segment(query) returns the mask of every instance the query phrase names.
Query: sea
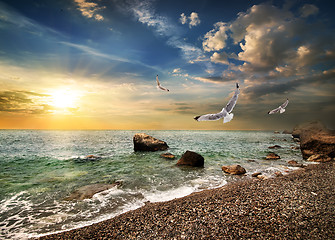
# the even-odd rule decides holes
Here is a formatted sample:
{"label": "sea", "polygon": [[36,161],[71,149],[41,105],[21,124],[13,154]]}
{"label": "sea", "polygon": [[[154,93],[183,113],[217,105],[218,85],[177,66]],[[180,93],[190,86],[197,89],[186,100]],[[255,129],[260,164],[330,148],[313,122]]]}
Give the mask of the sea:
{"label": "sea", "polygon": [[[252,173],[261,172],[268,177],[273,177],[277,171],[287,174],[296,168],[288,166],[289,159],[305,164],[299,149],[294,149],[298,144],[294,142],[290,134],[277,134],[272,131],[179,131],[171,130],[165,131],[101,130],[77,131],[49,130],[0,130],[0,239],[26,239],[77,228],[102,221],[143,206],[147,202],[162,202],[185,196],[198,191],[220,187],[230,182],[245,178],[251,178]],[[142,132],[166,142],[169,146],[168,151],[147,152],[134,152],[133,135]],[[65,200],[72,192],[81,187],[93,184],[110,184],[121,181],[121,185],[96,194],[91,199],[77,200]],[[201,154],[205,160],[203,168],[188,168],[175,166],[178,160],[187,149]],[[243,177],[225,174],[221,169],[222,165],[240,164],[247,172]],[[270,152],[274,152],[282,157],[278,160],[265,160],[265,156]],[[176,160],[168,160],[160,157],[160,153],[171,153],[176,156]],[[280,149],[268,149],[273,145],[281,145]],[[97,158],[87,160],[86,155],[93,155]]]}

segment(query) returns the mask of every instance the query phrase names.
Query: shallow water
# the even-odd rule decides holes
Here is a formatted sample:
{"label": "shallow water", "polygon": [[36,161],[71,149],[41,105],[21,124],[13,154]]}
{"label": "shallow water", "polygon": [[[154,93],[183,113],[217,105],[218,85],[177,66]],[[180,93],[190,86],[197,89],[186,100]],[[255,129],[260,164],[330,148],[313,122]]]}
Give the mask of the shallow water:
{"label": "shallow water", "polygon": [[[221,165],[239,164],[246,168],[248,178],[252,173],[260,171],[271,177],[276,170],[285,173],[293,168],[287,167],[287,161],[292,160],[299,162],[303,161],[299,150],[294,150],[290,148],[297,145],[292,141],[291,135],[257,131],[144,131],[148,134],[167,142],[170,148],[166,151],[160,152],[134,152],[132,139],[134,134],[142,131],[46,131],[24,130],[0,130],[0,208],[1,212],[0,221],[0,238],[22,239],[42,234],[70,229],[100,221],[117,215],[123,212],[143,206],[145,201],[166,201],[177,197],[181,197],[202,189],[219,187],[236,178],[224,174],[221,169]],[[92,199],[88,199],[81,201],[67,201],[63,200],[74,190],[86,185],[98,183],[112,183],[116,181],[121,181],[122,185],[94,195]],[[205,159],[205,167],[200,169],[175,167],[175,163],[186,150],[194,151],[202,155]],[[263,159],[272,150],[281,156],[281,160],[269,161]],[[176,155],[176,160],[166,160],[158,156],[164,152],[169,152]],[[84,161],[84,157],[91,154],[102,158],[94,161]],[[268,149],[268,147],[276,144],[283,147],[280,149]]]}

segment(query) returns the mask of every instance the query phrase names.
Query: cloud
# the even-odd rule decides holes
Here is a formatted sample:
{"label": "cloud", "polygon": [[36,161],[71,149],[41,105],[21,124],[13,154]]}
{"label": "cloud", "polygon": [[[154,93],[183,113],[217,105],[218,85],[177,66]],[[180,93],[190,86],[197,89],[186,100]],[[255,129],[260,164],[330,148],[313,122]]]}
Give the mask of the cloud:
{"label": "cloud", "polygon": [[180,16],[180,21],[183,25],[187,23],[187,17],[183,12]]}
{"label": "cloud", "polygon": [[[244,96],[248,99],[254,99],[252,100],[258,99],[264,96],[269,96],[275,94],[281,95],[285,94],[289,94],[290,92],[295,91],[299,88],[304,87],[311,86],[320,88],[320,85],[327,85],[335,81],[335,68],[330,70],[321,72],[307,77],[303,77],[288,81],[284,82],[280,82],[254,83],[249,82],[247,87],[243,91]],[[334,89],[328,89],[328,91],[333,92]],[[326,95],[326,91],[324,91],[323,95]]]}
{"label": "cloud", "polygon": [[199,25],[201,21],[200,20],[198,14],[199,13],[193,12],[192,12],[189,18],[190,19],[190,23],[189,24],[190,28],[195,26]]}
{"label": "cloud", "polygon": [[[204,51],[216,51],[210,59],[214,62],[218,62],[227,63],[227,53],[224,51],[220,53],[218,51],[223,50],[226,46],[226,42],[230,37],[236,45],[239,44],[241,50],[238,54],[238,60],[245,62],[240,68],[241,71],[258,72],[276,71],[281,68],[288,65],[295,66],[297,72],[301,70],[305,67],[311,66],[329,59],[327,53],[332,53],[334,48],[332,43],[334,40],[334,34],[327,33],[319,23],[308,23],[303,18],[295,17],[293,13],[285,9],[281,9],[269,4],[253,5],[246,13],[240,13],[236,19],[230,23],[219,22],[215,24],[215,28],[207,33],[204,37],[203,45]],[[317,8],[313,5],[304,5],[304,16],[317,13]]]}
{"label": "cloud", "polygon": [[[155,67],[144,63],[140,61],[138,61],[134,59],[128,59],[124,58],[111,54],[103,53],[98,50],[85,45],[68,42],[58,42],[65,45],[79,50],[92,56],[109,60],[132,64],[144,67],[148,69],[151,69],[155,71],[160,71],[160,69],[158,69]],[[128,73],[123,73],[126,74]]]}
{"label": "cloud", "polygon": [[147,25],[148,26],[154,28],[156,32],[160,35],[165,36],[171,36],[175,35],[177,31],[176,27],[169,22],[168,18],[156,14],[154,9],[152,8],[151,3],[150,1],[134,1],[131,5],[130,10],[135,17],[140,22]]}
{"label": "cloud", "polygon": [[221,53],[221,54],[217,52],[213,53],[213,54],[210,59],[212,62],[225,64],[227,65],[229,64],[228,59],[228,54],[224,52]]}
{"label": "cloud", "polygon": [[174,74],[182,72],[181,71],[181,69],[180,68],[177,68],[173,69],[172,73]]}
{"label": "cloud", "polygon": [[92,18],[98,21],[103,21],[104,19],[104,17],[100,14],[96,13],[99,11],[107,7],[103,6],[101,7],[100,8],[98,4],[93,2],[89,2],[85,0],[74,0],[74,1],[77,5],[79,10],[82,14],[84,16],[88,18]]}
{"label": "cloud", "polygon": [[[335,62],[335,48],[333,43],[335,40],[335,31],[331,31],[320,19],[315,19],[307,21],[305,17],[309,16],[313,14],[317,14],[318,10],[314,5],[305,5],[300,9],[301,15],[296,15],[287,8],[282,9],[270,4],[261,4],[253,6],[245,12],[239,13],[236,19],[228,23],[220,22],[216,23],[213,29],[205,34],[203,41],[203,49],[207,52],[213,52],[210,58],[212,62],[225,64],[232,68],[229,62],[229,58],[241,61],[233,68],[238,71],[254,76],[267,81],[276,77],[279,82],[284,78],[301,78],[309,76],[311,73],[315,73],[315,69],[326,70]],[[233,41],[236,55],[227,47],[227,43]]]}
{"label": "cloud", "polygon": [[308,16],[317,14],[319,11],[319,10],[315,5],[311,4],[306,4],[304,5],[300,8],[300,12],[302,17],[308,17]]}
{"label": "cloud", "polygon": [[179,19],[182,24],[185,25],[183,24],[188,24],[189,26],[189,28],[191,28],[200,24],[200,19],[198,15],[198,13],[194,12],[192,12],[188,18],[183,12],[180,16],[180,19]]}
{"label": "cloud", "polygon": [[11,91],[4,91],[0,92],[0,112],[18,113],[27,114],[44,114],[51,113],[52,107],[44,103],[39,99],[46,97],[50,97],[49,95],[32,92],[26,91],[17,91],[13,90]]}
{"label": "cloud", "polygon": [[225,23],[221,22],[219,22],[214,25],[214,29],[210,31],[204,36],[204,40],[202,44],[203,45],[203,49],[208,52],[218,50],[222,50],[226,45],[226,41],[228,38],[228,34],[226,33],[229,28],[228,27]]}
{"label": "cloud", "polygon": [[239,75],[241,74],[237,74],[234,72],[229,71],[231,72],[225,72],[220,76],[216,76],[198,77],[194,77],[194,79],[199,81],[206,82],[215,83],[230,82],[235,81],[240,82],[240,78]]}

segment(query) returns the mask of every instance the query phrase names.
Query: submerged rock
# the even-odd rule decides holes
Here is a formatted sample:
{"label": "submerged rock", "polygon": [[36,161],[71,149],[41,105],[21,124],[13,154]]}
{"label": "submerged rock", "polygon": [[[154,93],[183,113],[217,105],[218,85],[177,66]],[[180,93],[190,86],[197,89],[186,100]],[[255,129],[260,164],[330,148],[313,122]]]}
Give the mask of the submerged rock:
{"label": "submerged rock", "polygon": [[271,149],[275,149],[282,148],[282,147],[278,145],[273,145],[275,146],[270,146],[267,148]]}
{"label": "submerged rock", "polygon": [[178,161],[176,165],[181,166],[186,166],[199,167],[203,167],[204,165],[204,159],[200,154],[190,151],[187,150]]}
{"label": "submerged rock", "polygon": [[280,159],[280,156],[275,153],[271,152],[266,156],[266,160],[275,160]]}
{"label": "submerged rock", "polygon": [[162,151],[168,149],[168,147],[167,143],[161,140],[155,138],[144,133],[138,133],[134,135],[133,139],[134,147],[134,151]]}
{"label": "submerged rock", "polygon": [[117,186],[121,185],[121,183],[120,182],[116,182],[112,184],[100,184],[102,183],[88,185],[81,187],[76,190],[72,192],[70,196],[64,199],[65,200],[69,201],[74,200],[82,200],[92,198],[94,194],[104,191]]}
{"label": "submerged rock", "polygon": [[101,157],[93,155],[88,155],[83,159],[86,160],[94,160],[92,161],[96,160],[100,160],[101,158]]}
{"label": "submerged rock", "polygon": [[234,175],[238,175],[245,174],[246,172],[246,170],[242,167],[239,165],[232,165],[228,166],[222,166],[222,171],[223,171],[230,174]]}
{"label": "submerged rock", "polygon": [[88,155],[84,157],[79,157],[74,159],[74,161],[80,163],[82,162],[95,161],[102,159],[102,157],[93,155]]}
{"label": "submerged rock", "polygon": [[160,154],[160,157],[171,160],[175,159],[175,155],[174,155],[170,153],[162,153],[164,154]]}

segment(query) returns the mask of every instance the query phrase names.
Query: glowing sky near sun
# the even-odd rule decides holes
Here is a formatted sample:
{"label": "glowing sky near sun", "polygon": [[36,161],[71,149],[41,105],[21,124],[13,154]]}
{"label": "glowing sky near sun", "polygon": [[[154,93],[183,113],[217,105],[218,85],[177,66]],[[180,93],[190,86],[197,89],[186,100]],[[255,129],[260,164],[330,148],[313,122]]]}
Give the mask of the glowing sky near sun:
{"label": "glowing sky near sun", "polygon": [[[205,0],[187,1],[135,0],[123,1],[89,0],[30,1],[0,0],[0,129],[208,129],[212,130],[251,129],[289,129],[304,121],[321,120],[330,127],[335,128],[335,96],[335,38],[334,3],[330,1],[221,1]],[[202,114],[220,112],[230,98],[235,88],[235,81],[240,83],[241,93],[234,111],[234,119],[225,125],[220,122],[195,122],[192,117]],[[283,103],[287,97],[291,100],[284,114],[268,116],[267,112]],[[157,90],[155,77],[158,73],[161,85],[171,90],[167,92]]]}

